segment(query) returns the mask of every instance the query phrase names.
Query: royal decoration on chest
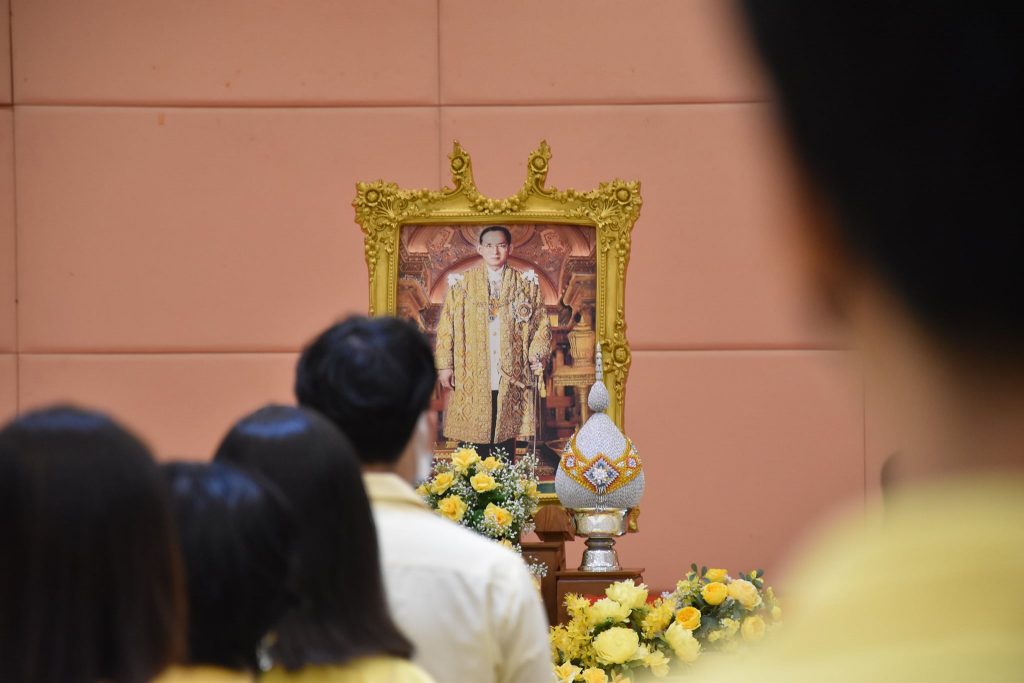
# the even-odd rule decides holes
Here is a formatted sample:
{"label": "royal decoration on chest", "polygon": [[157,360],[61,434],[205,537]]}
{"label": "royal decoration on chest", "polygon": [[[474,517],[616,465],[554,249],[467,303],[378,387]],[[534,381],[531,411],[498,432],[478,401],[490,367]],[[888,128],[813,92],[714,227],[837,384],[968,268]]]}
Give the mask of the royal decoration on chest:
{"label": "royal decoration on chest", "polygon": [[599,495],[605,495],[621,488],[636,479],[642,471],[642,464],[637,451],[631,440],[627,438],[624,451],[616,459],[601,452],[589,459],[580,452],[576,445],[576,435],[574,435],[566,445],[561,457],[561,467],[563,472],[584,488]]}

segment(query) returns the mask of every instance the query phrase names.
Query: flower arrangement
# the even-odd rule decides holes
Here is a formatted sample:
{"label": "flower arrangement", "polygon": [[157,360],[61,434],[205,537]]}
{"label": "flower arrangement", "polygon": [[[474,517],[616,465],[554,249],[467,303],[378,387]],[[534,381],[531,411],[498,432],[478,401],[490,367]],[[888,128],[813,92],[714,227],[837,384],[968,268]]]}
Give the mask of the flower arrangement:
{"label": "flower arrangement", "polygon": [[[520,536],[533,530],[533,519],[539,507],[538,482],[536,472],[537,458],[531,454],[522,457],[512,464],[503,452],[482,459],[474,448],[463,446],[454,451],[450,459],[435,459],[431,477],[416,489],[429,506],[445,517],[496,541],[517,552],[521,552]],[[536,576],[546,575],[546,567],[530,565],[531,572]]]}
{"label": "flower arrangement", "polygon": [[764,585],[762,569],[732,578],[726,570],[693,566],[685,579],[679,581],[675,591],[650,601],[647,587],[629,580],[609,585],[604,597],[593,602],[579,595],[568,595],[565,602],[570,618],[567,624],[551,627],[550,636],[555,673],[559,683],[614,683],[633,681],[633,673],[645,671],[658,678],[691,665],[706,651],[733,651],[743,642],[760,641],[769,629],[781,623],[782,613],[772,589]]}

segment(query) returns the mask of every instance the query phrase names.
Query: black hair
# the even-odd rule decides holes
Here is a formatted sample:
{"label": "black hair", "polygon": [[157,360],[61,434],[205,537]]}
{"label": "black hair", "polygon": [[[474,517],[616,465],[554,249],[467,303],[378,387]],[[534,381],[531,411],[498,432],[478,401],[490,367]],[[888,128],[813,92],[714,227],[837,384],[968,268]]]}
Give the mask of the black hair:
{"label": "black hair", "polygon": [[299,403],[324,415],[343,431],[353,443],[361,460],[368,463],[395,463],[403,452],[422,413],[428,408],[436,380],[436,369],[432,351],[425,337],[411,322],[391,317],[372,318],[353,316],[327,329],[304,349],[298,362],[294,391]]}
{"label": "black hair", "polygon": [[284,497],[270,484],[254,473],[245,473],[223,463],[170,463],[162,467],[169,492],[185,568],[189,610],[188,663],[195,665],[210,665],[239,670],[258,671],[257,649],[262,639],[277,623],[291,604],[290,578],[297,548],[298,526]]}
{"label": "black hair", "polygon": [[287,498],[296,515],[300,529],[295,584],[298,602],[279,622],[272,654],[289,671],[316,664],[341,664],[359,657],[381,655],[411,658],[412,646],[391,620],[386,603],[375,527],[357,459],[349,442],[333,424],[313,411],[295,407],[267,406],[241,419],[227,434],[216,453],[215,460],[257,472],[276,485]]}
{"label": "black hair", "polygon": [[5,682],[20,683],[144,683],[183,654],[185,621],[182,573],[166,497],[159,470],[147,447],[107,416],[65,405],[26,413],[0,429],[0,537],[5,541],[0,556],[0,671]]}
{"label": "black hair", "polygon": [[492,225],[484,228],[481,232],[478,239],[480,244],[483,244],[483,239],[486,234],[497,231],[503,233],[509,245],[512,245],[512,236],[509,229],[500,225]]}
{"label": "black hair", "polygon": [[775,79],[785,119],[799,156],[836,216],[843,240],[886,281],[919,319],[953,345],[991,350],[1001,343],[1017,354],[1024,340],[1024,308],[1015,292],[1024,291],[1024,203],[1020,200],[1024,152],[1024,12],[1008,4],[943,0],[920,2],[821,2],[817,0],[744,0],[745,10],[761,53]]}

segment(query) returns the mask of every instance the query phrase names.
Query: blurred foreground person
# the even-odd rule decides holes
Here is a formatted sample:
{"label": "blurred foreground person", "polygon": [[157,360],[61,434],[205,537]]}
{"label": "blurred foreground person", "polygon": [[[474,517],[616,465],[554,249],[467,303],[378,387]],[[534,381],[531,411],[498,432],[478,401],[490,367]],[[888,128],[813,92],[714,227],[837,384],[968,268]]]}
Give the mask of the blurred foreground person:
{"label": "blurred foreground person", "polygon": [[417,647],[416,661],[443,683],[542,683],[553,679],[545,616],[540,599],[520,556],[432,512],[409,483],[429,473],[437,422],[429,404],[437,376],[431,346],[412,324],[393,318],[353,317],[326,330],[303,350],[297,367],[296,392],[298,402],[326,416],[351,439],[363,464],[364,476],[379,534],[389,603],[396,618]]}
{"label": "blurred foreground person", "polygon": [[259,669],[261,645],[290,605],[290,576],[299,529],[282,495],[255,477],[222,463],[174,463],[163,466],[185,568],[189,618],[187,666],[172,668],[159,679],[160,683],[224,683],[253,681]]}
{"label": "blurred foreground person", "polygon": [[57,407],[24,414],[0,430],[0,615],[0,677],[5,683],[146,683],[181,655],[184,648],[184,599],[181,572],[165,492],[158,468],[145,445],[104,415],[70,407]]}
{"label": "blurred foreground person", "polygon": [[1020,680],[1024,673],[1024,502],[1024,308],[1019,297],[1024,288],[1024,165],[1024,12],[1009,5],[981,2],[821,2],[817,0],[747,0],[744,4],[759,49],[774,79],[806,198],[805,272],[864,354],[868,386],[900,432],[902,454],[895,466],[896,481],[881,529],[853,522],[835,530],[807,557],[785,591],[788,619],[771,643],[738,668],[707,673],[709,680],[790,681],[945,681]]}
{"label": "blurred foreground person", "polygon": [[387,610],[375,529],[356,458],[348,441],[333,425],[313,411],[287,406],[267,406],[240,420],[227,435],[216,452],[215,461],[254,471],[278,487],[294,510],[300,528],[295,583],[297,604],[278,622],[275,640],[268,650],[275,667],[260,680],[272,682],[333,683],[429,683],[433,680],[409,661],[414,647],[396,626]]}

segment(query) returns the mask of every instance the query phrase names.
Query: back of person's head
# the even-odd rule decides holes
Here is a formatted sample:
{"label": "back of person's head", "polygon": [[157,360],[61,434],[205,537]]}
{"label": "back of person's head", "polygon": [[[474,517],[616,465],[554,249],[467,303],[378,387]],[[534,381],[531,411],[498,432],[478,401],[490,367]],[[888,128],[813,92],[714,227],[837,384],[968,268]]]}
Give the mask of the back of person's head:
{"label": "back of person's head", "polygon": [[298,362],[295,391],[298,402],[323,414],[342,430],[351,440],[362,462],[392,464],[399,459],[411,437],[418,421],[428,407],[436,380],[436,371],[432,351],[426,339],[413,324],[397,318],[353,316],[325,330],[304,349]]}
{"label": "back of person's head", "polygon": [[796,152],[850,252],[883,280],[909,312],[948,345],[971,351],[1003,351],[1017,357],[1024,348],[1024,311],[1015,292],[1024,291],[1024,270],[1020,263],[1024,238],[1024,205],[1020,197],[1024,147],[1024,11],[1004,3],[933,0],[913,2],[822,2],[818,0],[744,0],[743,5],[759,48],[776,83],[783,114]]}
{"label": "back of person's head", "polygon": [[261,642],[283,616],[292,599],[290,579],[294,564],[298,526],[284,497],[270,484],[254,473],[247,473],[223,463],[171,463],[163,466],[184,561],[189,610],[188,663],[254,671],[260,667],[258,652]]}
{"label": "back of person's head", "polygon": [[0,430],[0,537],[4,542],[0,562],[0,679],[16,683],[144,683],[182,655],[185,623],[182,574],[166,497],[159,470],[146,446],[105,415],[70,407],[53,407],[21,415]]}
{"label": "back of person's head", "polygon": [[299,521],[300,533],[295,582],[298,603],[279,623],[273,652],[275,660],[291,671],[309,664],[338,664],[363,655],[386,654],[409,658],[413,647],[393,623],[387,610],[374,521],[362,480],[360,465],[348,440],[334,425],[314,411],[296,407],[267,406],[241,419],[229,431],[216,452],[215,460],[257,472],[271,482],[286,496]]}

